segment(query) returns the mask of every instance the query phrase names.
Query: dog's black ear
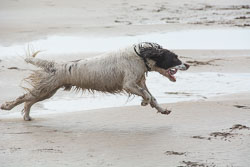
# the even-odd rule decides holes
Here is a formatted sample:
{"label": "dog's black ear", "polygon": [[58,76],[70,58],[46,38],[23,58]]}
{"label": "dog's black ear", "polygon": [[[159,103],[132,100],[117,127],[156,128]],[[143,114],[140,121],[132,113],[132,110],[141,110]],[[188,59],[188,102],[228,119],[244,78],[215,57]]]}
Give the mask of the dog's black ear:
{"label": "dog's black ear", "polygon": [[154,60],[160,59],[158,58],[160,57],[162,53],[162,49],[160,49],[153,47],[145,47],[147,48],[143,48],[140,50],[140,54],[144,56],[142,57],[148,58]]}

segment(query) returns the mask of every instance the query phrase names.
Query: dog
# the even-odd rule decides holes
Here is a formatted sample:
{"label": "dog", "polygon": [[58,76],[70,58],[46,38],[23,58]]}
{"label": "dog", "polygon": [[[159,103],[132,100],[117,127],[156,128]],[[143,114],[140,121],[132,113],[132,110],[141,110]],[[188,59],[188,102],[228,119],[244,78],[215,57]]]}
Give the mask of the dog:
{"label": "dog", "polygon": [[90,91],[94,93],[96,91],[113,94],[120,93],[127,93],[130,95],[135,95],[143,97],[142,98],[141,106],[145,106],[149,104],[160,113],[165,114],[169,114],[171,111],[160,107],[157,101],[149,91],[146,85],[146,76],[148,72],[154,71],[158,72],[169,79],[171,81],[175,83],[176,79],[174,75],[178,70],[187,70],[189,65],[181,62],[176,54],[164,48],[157,43],[143,42],[120,50],[106,53],[99,56],[63,63],[61,63],[39,59],[35,57],[39,52],[34,53],[25,59],[26,62],[35,65],[41,69],[33,72],[26,80],[33,88],[25,88],[28,92],[13,101],[7,102],[1,105],[1,110],[9,110],[24,102],[23,117],[25,121],[31,121],[30,110],[32,105],[38,102],[49,98],[53,96],[59,88],[64,88],[64,90],[71,90],[73,86],[77,90]]}

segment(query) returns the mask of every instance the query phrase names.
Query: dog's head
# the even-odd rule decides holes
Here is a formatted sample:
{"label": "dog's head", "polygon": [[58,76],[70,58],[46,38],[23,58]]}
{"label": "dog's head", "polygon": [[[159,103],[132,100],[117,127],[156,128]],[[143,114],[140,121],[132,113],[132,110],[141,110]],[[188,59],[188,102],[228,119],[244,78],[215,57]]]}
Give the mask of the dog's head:
{"label": "dog's head", "polygon": [[187,70],[189,67],[189,65],[184,63],[180,60],[176,54],[168,50],[163,48],[159,45],[154,43],[147,43],[143,45],[141,45],[140,50],[140,54],[144,57],[149,60],[153,60],[155,62],[152,68],[153,71],[156,71],[168,78],[170,79],[168,80],[175,82],[176,80],[175,76],[173,75],[179,70]]}

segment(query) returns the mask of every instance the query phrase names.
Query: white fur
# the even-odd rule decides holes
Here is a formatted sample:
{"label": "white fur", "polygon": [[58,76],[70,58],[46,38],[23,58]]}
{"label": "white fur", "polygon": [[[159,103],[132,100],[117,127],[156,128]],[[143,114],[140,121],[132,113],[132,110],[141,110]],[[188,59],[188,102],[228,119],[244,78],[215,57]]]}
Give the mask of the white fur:
{"label": "white fur", "polygon": [[[32,89],[25,88],[29,92],[13,101],[7,102],[1,106],[1,109],[9,110],[18,105],[24,102],[24,120],[31,120],[29,115],[31,106],[35,103],[43,100],[49,98],[54,95],[59,88],[63,87],[67,90],[69,90],[73,87],[84,90],[95,91],[100,91],[106,93],[122,93],[124,92],[140,96],[143,98],[141,105],[145,106],[145,105],[149,104],[163,114],[169,114],[170,111],[161,108],[158,104],[156,100],[151,94],[147,88],[145,81],[146,79],[145,75],[148,72],[143,60],[135,52],[133,46],[114,52],[107,53],[96,57],[83,59],[82,60],[63,63],[53,62],[36,58],[35,57],[38,52],[34,53],[32,57],[25,58],[25,61],[41,68],[43,70],[38,70],[25,79],[32,85]],[[154,66],[155,62],[151,60],[148,60],[149,65],[152,70],[160,72],[158,68]]]}

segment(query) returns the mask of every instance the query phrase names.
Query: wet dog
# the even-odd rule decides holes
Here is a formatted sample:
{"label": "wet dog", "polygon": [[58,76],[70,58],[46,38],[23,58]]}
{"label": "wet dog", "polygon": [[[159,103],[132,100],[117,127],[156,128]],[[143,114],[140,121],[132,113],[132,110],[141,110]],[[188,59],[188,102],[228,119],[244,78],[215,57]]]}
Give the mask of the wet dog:
{"label": "wet dog", "polygon": [[28,121],[31,120],[30,111],[32,105],[38,102],[49,98],[54,95],[59,88],[64,88],[65,90],[69,90],[73,87],[79,90],[87,90],[93,92],[98,91],[112,94],[125,92],[126,93],[141,96],[143,100],[140,105],[145,106],[149,104],[159,112],[163,114],[170,114],[169,110],[161,108],[154,97],[149,91],[146,85],[146,74],[149,72],[154,71],[158,72],[166,77],[171,81],[175,82],[176,80],[174,74],[179,70],[187,70],[190,66],[181,62],[176,54],[155,43],[144,42],[114,52],[110,52],[96,57],[83,59],[64,63],[49,61],[35,58],[38,52],[35,53],[31,56],[25,59],[26,62],[41,68],[40,70],[35,71],[26,79],[32,86],[32,88],[26,88],[27,93],[19,97],[15,100],[2,104],[1,109],[6,110],[10,110],[14,107],[24,102],[24,107],[23,112],[24,116],[24,120]]}

